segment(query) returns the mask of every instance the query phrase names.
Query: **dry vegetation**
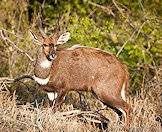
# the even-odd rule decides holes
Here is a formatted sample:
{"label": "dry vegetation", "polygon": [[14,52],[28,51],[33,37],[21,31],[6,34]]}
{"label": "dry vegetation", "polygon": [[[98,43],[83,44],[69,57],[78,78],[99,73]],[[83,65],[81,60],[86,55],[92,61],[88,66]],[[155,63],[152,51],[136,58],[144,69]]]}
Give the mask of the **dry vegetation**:
{"label": "dry vegetation", "polygon": [[[99,131],[103,130],[95,125],[99,120],[96,119],[97,115],[90,111],[81,111],[81,108],[74,108],[72,104],[67,103],[62,106],[62,109],[54,114],[49,107],[45,107],[43,101],[34,105],[33,103],[27,102],[23,105],[17,98],[18,96],[15,91],[12,93],[8,91],[8,87],[10,84],[6,82],[1,82],[0,93],[0,131],[29,131],[27,132],[36,131],[43,131],[43,132],[47,131],[51,132],[56,131],[74,132],[93,131]],[[128,101],[131,105],[133,109],[132,114],[132,120],[131,125],[129,131],[134,132],[159,132],[162,130],[160,122],[160,112],[161,107],[159,103],[161,98],[158,98],[159,94],[157,93],[161,92],[160,85],[158,79],[162,79],[160,77],[161,70],[159,68],[158,73],[159,73],[157,77],[152,79],[147,83],[142,86],[149,89],[147,92],[148,93],[142,92],[136,97],[129,97]],[[110,109],[101,111],[101,113],[107,117],[110,121],[108,125],[107,131],[117,132],[122,131],[127,131],[122,123],[117,122],[117,118],[114,112],[113,113]],[[92,99],[87,98],[86,102],[92,107],[95,101],[95,106],[91,110],[96,110],[97,102]]]}

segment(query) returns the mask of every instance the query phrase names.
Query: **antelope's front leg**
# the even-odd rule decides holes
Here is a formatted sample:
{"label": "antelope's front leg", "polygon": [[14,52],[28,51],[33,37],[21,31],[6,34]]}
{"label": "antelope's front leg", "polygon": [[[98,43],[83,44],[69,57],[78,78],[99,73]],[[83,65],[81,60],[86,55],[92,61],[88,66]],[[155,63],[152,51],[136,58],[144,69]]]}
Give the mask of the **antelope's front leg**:
{"label": "antelope's front leg", "polygon": [[50,105],[52,108],[55,113],[60,107],[64,100],[64,99],[66,92],[62,92],[58,93],[54,92],[56,93],[48,93],[48,96],[50,101]]}
{"label": "antelope's front leg", "polygon": [[58,95],[57,92],[48,92],[47,95],[48,95],[50,107],[54,107],[53,106],[55,103],[55,101]]}

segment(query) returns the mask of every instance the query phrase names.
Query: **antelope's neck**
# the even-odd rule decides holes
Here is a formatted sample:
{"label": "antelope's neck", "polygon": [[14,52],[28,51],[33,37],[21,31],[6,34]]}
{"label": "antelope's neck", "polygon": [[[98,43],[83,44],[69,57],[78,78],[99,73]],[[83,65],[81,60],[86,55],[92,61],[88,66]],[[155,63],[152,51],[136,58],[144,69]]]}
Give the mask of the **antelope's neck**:
{"label": "antelope's neck", "polygon": [[52,63],[52,61],[49,61],[46,57],[42,50],[42,47],[38,52],[36,62],[34,69],[34,77],[35,81],[41,85],[46,85],[48,82],[50,78],[50,71]]}

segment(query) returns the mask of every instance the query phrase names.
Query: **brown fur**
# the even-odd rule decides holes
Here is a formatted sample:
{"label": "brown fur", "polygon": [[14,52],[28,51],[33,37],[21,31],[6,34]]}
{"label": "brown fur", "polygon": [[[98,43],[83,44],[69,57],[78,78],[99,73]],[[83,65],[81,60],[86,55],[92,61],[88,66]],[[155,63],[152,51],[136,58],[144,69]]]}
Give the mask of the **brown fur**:
{"label": "brown fur", "polygon": [[129,107],[127,103],[121,99],[121,89],[124,83],[128,84],[128,72],[126,66],[121,63],[114,55],[98,50],[91,48],[77,48],[73,50],[66,50],[66,49],[56,52],[57,58],[53,61],[52,66],[50,72],[50,78],[49,83],[45,86],[43,86],[43,89],[49,92],[56,92],[61,96],[60,99],[55,105],[54,108],[56,108],[61,105],[63,101],[63,97],[67,92],[72,90],[79,91],[89,91],[95,93],[98,98],[105,104],[115,109],[119,108],[124,109],[129,115]]}
{"label": "brown fur", "polygon": [[[123,87],[125,83],[125,90],[127,90],[129,78],[127,67],[118,60],[115,56],[111,54],[94,48],[82,47],[75,48],[71,50],[65,49],[60,50],[56,52],[56,43],[58,38],[55,36],[43,38],[42,45],[42,50],[39,50],[37,59],[35,67],[35,76],[44,79],[50,76],[49,82],[45,85],[40,86],[42,89],[48,92],[56,92],[59,94],[55,100],[55,104],[53,106],[54,112],[58,109],[62,103],[67,92],[72,90],[77,91],[86,91],[93,92],[97,97],[101,101],[106,105],[116,111],[119,116],[121,112],[125,111],[128,125],[129,123],[130,106],[122,99],[121,94],[122,87]],[[45,69],[39,66],[40,62],[44,59],[46,59],[52,54],[58,57],[52,60],[52,64],[50,68]],[[61,41],[65,39],[62,37]],[[62,36],[65,36],[69,34],[66,34]],[[53,46],[50,45],[53,44]]]}

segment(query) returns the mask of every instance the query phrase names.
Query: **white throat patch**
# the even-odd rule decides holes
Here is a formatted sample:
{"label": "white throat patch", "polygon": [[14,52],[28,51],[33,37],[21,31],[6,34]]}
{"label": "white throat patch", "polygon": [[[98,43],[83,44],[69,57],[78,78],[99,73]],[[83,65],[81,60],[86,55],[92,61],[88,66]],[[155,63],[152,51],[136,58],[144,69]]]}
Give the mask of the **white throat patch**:
{"label": "white throat patch", "polygon": [[52,62],[46,59],[47,60],[43,60],[40,64],[41,67],[44,68],[50,68],[52,64]]}
{"label": "white throat patch", "polygon": [[42,78],[37,77],[34,75],[33,77],[36,82],[41,85],[45,85],[49,82],[50,76],[45,79],[40,79]]}

